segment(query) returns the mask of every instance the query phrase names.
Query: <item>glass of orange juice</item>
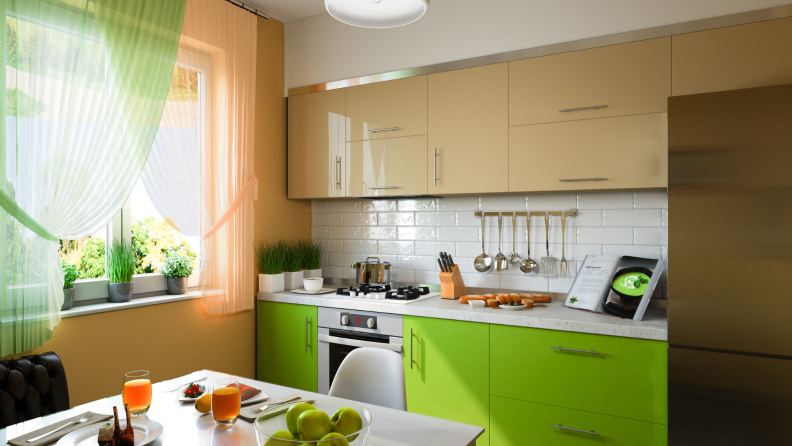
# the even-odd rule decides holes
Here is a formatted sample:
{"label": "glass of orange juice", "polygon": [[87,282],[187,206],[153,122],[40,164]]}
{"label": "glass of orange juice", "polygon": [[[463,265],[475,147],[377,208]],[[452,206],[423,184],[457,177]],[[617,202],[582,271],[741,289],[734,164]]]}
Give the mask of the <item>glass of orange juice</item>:
{"label": "glass of orange juice", "polygon": [[238,418],[241,406],[241,396],[237,379],[232,377],[215,380],[212,396],[212,412],[214,420],[218,425],[226,427],[234,425]]}
{"label": "glass of orange juice", "polygon": [[130,415],[136,417],[144,414],[150,409],[152,394],[152,388],[149,371],[140,370],[126,373],[125,375],[122,395],[123,403],[129,405]]}

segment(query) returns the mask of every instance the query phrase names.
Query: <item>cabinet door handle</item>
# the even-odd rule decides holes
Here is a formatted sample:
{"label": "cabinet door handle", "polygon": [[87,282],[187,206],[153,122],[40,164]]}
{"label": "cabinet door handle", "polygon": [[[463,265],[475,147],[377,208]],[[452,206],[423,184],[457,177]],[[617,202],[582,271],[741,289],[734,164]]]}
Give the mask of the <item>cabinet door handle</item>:
{"label": "cabinet door handle", "polygon": [[589,350],[583,350],[567,348],[560,347],[551,347],[553,346],[549,347],[552,349],[566,351],[577,352],[584,353],[588,353],[596,355],[601,354],[600,352]]}
{"label": "cabinet door handle", "polygon": [[394,127],[390,128],[374,129],[372,129],[367,131],[373,133],[377,132],[392,131],[398,130],[398,127]]}
{"label": "cabinet door handle", "polygon": [[559,179],[559,182],[577,182],[596,181],[605,181],[608,179],[606,178],[582,178],[578,179]]}
{"label": "cabinet door handle", "polygon": [[341,173],[341,157],[337,155],[336,160],[336,189],[340,189],[341,187],[341,177],[340,179]]}
{"label": "cabinet door handle", "polygon": [[413,369],[413,330],[411,327],[410,334],[410,368]]}
{"label": "cabinet door handle", "polygon": [[398,186],[382,186],[378,187],[369,187],[367,188],[373,190],[388,189],[396,189],[400,187]]}
{"label": "cabinet door handle", "polygon": [[559,110],[560,113],[566,113],[578,111],[593,110],[605,108],[608,106],[606,105],[597,105],[599,106],[595,106],[576,108]]}
{"label": "cabinet door handle", "polygon": [[589,431],[581,430],[563,426],[561,425],[556,425],[552,424],[549,426],[556,428],[573,431],[576,432],[588,434],[596,436],[600,436],[601,434],[593,431]]}
{"label": "cabinet door handle", "polygon": [[438,149],[434,148],[434,157],[433,170],[434,186],[438,185],[437,184],[437,177],[436,173],[437,161],[437,150]]}
{"label": "cabinet door handle", "polygon": [[306,338],[305,351],[308,352],[309,346],[310,326],[310,321],[309,317],[306,317]]}

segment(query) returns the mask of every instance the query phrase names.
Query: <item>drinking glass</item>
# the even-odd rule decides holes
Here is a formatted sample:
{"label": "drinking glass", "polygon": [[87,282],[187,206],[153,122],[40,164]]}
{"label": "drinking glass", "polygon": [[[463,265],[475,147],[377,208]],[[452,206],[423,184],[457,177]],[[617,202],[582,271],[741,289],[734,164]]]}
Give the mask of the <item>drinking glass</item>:
{"label": "drinking glass", "polygon": [[215,380],[212,396],[212,412],[214,420],[218,425],[225,427],[231,426],[235,424],[239,416],[241,405],[241,396],[237,379],[232,377]]}
{"label": "drinking glass", "polygon": [[143,415],[149,410],[151,404],[152,392],[152,388],[149,371],[141,370],[125,373],[124,384],[122,394],[123,403],[129,405],[130,415],[136,417]]}

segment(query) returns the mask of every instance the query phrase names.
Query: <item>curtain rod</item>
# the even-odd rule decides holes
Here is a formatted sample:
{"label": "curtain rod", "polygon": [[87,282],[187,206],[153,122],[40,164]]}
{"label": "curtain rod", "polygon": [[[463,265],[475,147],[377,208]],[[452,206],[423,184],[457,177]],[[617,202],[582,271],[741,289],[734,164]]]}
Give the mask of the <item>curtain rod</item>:
{"label": "curtain rod", "polygon": [[250,12],[263,18],[269,20],[270,16],[264,12],[259,10],[252,6],[239,0],[224,0],[226,1],[249,12]]}

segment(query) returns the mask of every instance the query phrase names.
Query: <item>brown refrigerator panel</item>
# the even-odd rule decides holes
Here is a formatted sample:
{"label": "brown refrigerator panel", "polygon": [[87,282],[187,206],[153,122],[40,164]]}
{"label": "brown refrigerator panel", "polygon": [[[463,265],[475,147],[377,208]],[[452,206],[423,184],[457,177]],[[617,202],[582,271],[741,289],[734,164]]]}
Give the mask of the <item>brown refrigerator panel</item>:
{"label": "brown refrigerator panel", "polygon": [[669,258],[669,344],[673,346],[792,359],[792,280],[792,120],[792,85],[675,97],[669,98]]}

